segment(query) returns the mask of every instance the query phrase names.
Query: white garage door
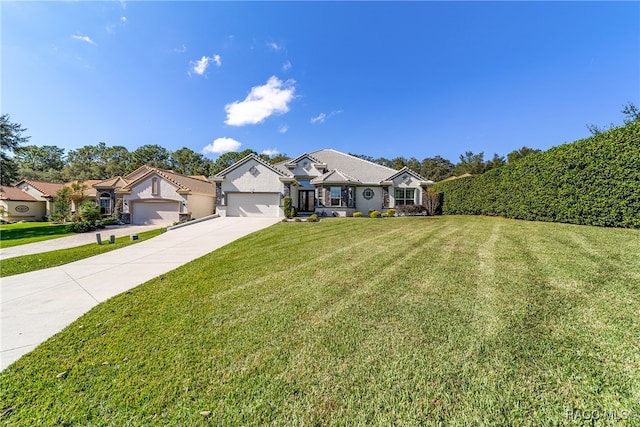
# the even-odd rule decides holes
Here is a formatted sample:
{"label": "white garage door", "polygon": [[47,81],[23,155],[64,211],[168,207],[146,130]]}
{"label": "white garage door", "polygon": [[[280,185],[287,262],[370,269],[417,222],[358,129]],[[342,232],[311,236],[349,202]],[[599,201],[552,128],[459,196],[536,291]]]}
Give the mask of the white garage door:
{"label": "white garage door", "polygon": [[139,201],[132,204],[132,223],[138,225],[170,225],[179,220],[179,201],[167,202]]}
{"label": "white garage door", "polygon": [[258,216],[265,217],[278,217],[280,209],[279,206],[280,197],[279,193],[232,193],[227,195],[227,216],[240,217],[254,217]]}

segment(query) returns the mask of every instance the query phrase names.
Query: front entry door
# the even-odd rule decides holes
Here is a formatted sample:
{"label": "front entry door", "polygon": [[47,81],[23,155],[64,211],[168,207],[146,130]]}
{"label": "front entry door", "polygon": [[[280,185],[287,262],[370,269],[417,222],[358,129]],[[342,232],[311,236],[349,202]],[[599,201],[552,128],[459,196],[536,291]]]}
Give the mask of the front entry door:
{"label": "front entry door", "polygon": [[298,212],[313,212],[315,209],[315,190],[299,190],[298,201]]}

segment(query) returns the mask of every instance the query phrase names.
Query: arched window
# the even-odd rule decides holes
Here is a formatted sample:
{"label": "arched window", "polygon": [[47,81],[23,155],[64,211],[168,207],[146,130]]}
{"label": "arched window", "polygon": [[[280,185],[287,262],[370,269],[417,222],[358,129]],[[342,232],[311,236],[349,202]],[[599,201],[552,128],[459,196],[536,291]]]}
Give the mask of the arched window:
{"label": "arched window", "polygon": [[102,215],[110,215],[114,212],[112,212],[113,207],[111,194],[107,192],[102,192],[104,193],[100,193],[100,198],[99,202],[100,206],[100,211]]}

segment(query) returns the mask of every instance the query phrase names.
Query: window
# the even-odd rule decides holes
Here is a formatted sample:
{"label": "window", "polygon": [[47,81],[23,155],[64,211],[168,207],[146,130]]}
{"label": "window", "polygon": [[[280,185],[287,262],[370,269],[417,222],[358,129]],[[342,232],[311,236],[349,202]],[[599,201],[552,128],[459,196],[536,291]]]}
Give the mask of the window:
{"label": "window", "polygon": [[109,193],[105,192],[100,194],[100,213],[103,215],[111,215],[112,213],[112,201],[111,197]]}
{"label": "window", "polygon": [[330,187],[330,206],[340,206],[341,204],[341,187]]}
{"label": "window", "polygon": [[153,196],[158,195],[158,178],[154,177],[153,179],[152,177],[152,194]]}
{"label": "window", "polygon": [[367,188],[363,191],[363,195],[364,199],[369,200],[371,200],[374,196],[374,192],[372,189],[368,188]]}
{"label": "window", "polygon": [[395,206],[402,205],[411,205],[415,204],[415,188],[395,188]]}

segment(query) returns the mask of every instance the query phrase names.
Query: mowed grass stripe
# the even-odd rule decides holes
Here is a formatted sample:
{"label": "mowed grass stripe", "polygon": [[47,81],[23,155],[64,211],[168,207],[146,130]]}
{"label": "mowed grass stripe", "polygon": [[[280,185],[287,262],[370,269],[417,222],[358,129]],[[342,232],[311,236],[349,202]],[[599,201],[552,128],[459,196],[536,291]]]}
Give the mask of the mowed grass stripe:
{"label": "mowed grass stripe", "polygon": [[[0,391],[4,408],[12,408],[0,421],[16,425],[29,425],[39,419],[46,424],[119,425],[197,425],[212,422],[219,425],[555,425],[572,424],[565,417],[566,409],[640,410],[638,343],[638,266],[628,264],[640,247],[638,230],[614,230],[476,217],[442,217],[438,218],[332,219],[315,224],[287,223],[253,234],[102,304],[0,375]],[[207,419],[198,413],[204,410],[212,411]]]}

